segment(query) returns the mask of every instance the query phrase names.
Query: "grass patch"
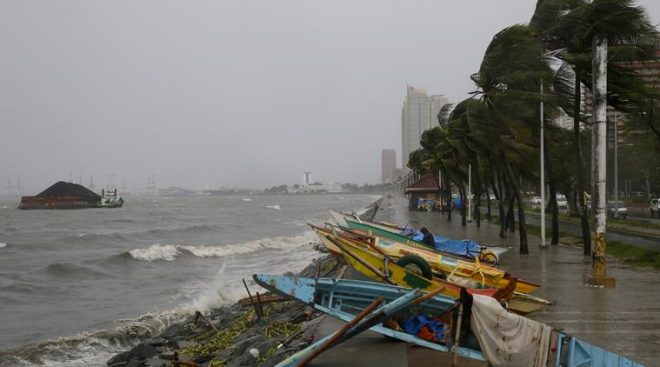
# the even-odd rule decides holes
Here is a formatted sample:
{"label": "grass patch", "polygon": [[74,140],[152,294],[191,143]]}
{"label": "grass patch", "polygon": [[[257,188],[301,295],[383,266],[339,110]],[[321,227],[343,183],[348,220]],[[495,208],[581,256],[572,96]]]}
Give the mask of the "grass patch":
{"label": "grass patch", "polygon": [[607,241],[607,254],[619,258],[625,262],[636,266],[651,267],[655,269],[660,269],[660,251],[653,250],[640,247],[618,241]]}
{"label": "grass patch", "polygon": [[[617,241],[607,241],[607,255],[614,257],[628,264],[638,267],[650,267],[654,269],[660,269],[660,251],[648,249],[634,245]],[[529,235],[541,236],[540,226],[527,224],[527,231]],[[579,240],[582,245],[582,237],[569,232],[559,231],[560,238],[569,238]],[[499,224],[499,218],[493,217],[493,224]],[[551,233],[546,227],[546,237]]]}
{"label": "grass patch", "polygon": [[[628,264],[638,267],[650,267],[654,269],[660,269],[660,251],[648,249],[630,244],[625,243],[618,241],[607,241],[607,255],[614,257]],[[540,236],[540,226],[528,225],[528,233]],[[581,241],[582,237],[566,232],[560,231],[560,237],[564,237],[577,239]]]}

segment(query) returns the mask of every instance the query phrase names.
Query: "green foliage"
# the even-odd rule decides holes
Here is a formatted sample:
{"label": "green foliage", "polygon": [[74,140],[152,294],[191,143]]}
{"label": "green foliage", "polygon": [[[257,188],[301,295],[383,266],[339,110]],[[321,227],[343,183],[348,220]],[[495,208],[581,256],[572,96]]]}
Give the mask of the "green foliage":
{"label": "green foliage", "polygon": [[621,259],[625,262],[636,266],[647,267],[651,267],[655,269],[660,269],[660,252],[655,250],[648,249],[616,241],[607,241],[608,249],[608,254]]}
{"label": "green foliage", "polygon": [[232,325],[219,331],[215,331],[208,335],[200,336],[196,343],[190,345],[180,350],[180,354],[186,354],[194,357],[209,356],[230,346],[234,343],[235,338],[250,326],[255,317],[254,309],[249,309],[238,317]]}

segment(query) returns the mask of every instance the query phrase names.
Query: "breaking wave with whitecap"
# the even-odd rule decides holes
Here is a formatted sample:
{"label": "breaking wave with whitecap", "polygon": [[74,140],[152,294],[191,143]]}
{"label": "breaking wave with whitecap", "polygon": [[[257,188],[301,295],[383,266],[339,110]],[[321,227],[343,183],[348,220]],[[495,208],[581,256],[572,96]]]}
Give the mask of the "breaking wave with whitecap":
{"label": "breaking wave with whitecap", "polygon": [[147,248],[139,248],[128,251],[131,257],[136,260],[149,262],[158,261],[174,261],[178,257],[182,255],[189,255],[203,258],[245,254],[254,252],[265,249],[284,249],[293,248],[308,244],[316,239],[312,230],[303,234],[295,236],[268,238],[241,243],[224,245],[177,245],[169,244],[165,245],[157,244],[152,245]]}

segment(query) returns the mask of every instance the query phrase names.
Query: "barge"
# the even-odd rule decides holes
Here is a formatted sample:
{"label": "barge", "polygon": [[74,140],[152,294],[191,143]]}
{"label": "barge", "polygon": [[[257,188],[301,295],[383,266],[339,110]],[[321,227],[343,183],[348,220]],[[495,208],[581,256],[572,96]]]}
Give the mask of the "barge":
{"label": "barge", "polygon": [[18,209],[78,209],[102,207],[120,207],[123,203],[123,199],[117,196],[116,188],[106,195],[105,189],[103,197],[79,184],[65,182],[59,181],[35,196],[22,196]]}

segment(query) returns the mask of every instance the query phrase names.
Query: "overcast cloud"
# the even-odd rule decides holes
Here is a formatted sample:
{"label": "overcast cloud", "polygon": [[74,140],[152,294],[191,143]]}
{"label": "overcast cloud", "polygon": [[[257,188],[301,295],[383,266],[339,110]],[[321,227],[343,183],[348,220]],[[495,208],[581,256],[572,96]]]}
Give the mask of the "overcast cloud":
{"label": "overcast cloud", "polygon": [[[0,172],[0,193],[8,177],[19,177],[28,192],[33,194],[57,180],[82,177],[85,185],[93,174],[97,184],[104,185],[109,173],[132,189],[144,188],[148,176],[154,174],[159,187],[174,185],[195,188],[226,186],[260,188],[301,181],[303,171],[312,171],[314,180],[339,182],[378,183],[380,175],[380,150],[394,148],[400,163],[400,115],[406,84],[427,89],[430,93],[447,95],[452,103],[465,97],[474,87],[468,76],[477,70],[485,49],[495,33],[509,25],[528,22],[537,0],[387,1],[314,1],[308,0],[286,1],[52,1],[0,0]],[[642,0],[656,25],[660,18],[660,1]]]}

